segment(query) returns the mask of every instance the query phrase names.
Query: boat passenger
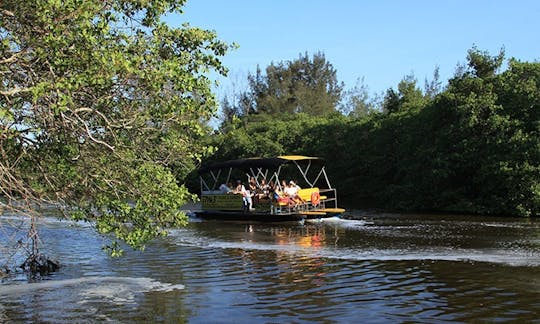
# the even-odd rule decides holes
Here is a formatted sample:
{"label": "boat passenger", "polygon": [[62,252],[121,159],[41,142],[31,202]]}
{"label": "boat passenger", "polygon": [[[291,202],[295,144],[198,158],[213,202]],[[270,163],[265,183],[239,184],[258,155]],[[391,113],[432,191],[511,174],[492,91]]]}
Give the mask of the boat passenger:
{"label": "boat passenger", "polygon": [[239,179],[237,182],[237,186],[235,192],[242,195],[243,199],[243,203],[250,211],[254,210],[253,205],[252,196],[249,190],[248,191]]}
{"label": "boat passenger", "polygon": [[285,203],[287,204],[289,208],[291,208],[295,207],[296,204],[294,200],[287,196],[282,192],[280,191],[278,186],[276,185],[274,190],[273,193],[273,198],[276,202],[281,203]]}
{"label": "boat passenger", "polygon": [[289,183],[289,184],[284,190],[285,195],[289,197],[294,200],[294,201],[300,203],[305,201],[298,195],[298,193],[300,187],[296,185],[296,183],[295,182],[291,180]]}
{"label": "boat passenger", "polygon": [[269,197],[270,191],[270,185],[266,183],[266,179],[262,178],[261,182],[259,187],[261,192],[260,191],[259,197],[260,199]]}
{"label": "boat passenger", "polygon": [[231,189],[232,185],[231,183],[226,184],[224,183],[220,185],[219,190],[223,193],[228,194],[226,193],[231,193],[234,191]]}
{"label": "boat passenger", "polygon": [[288,186],[286,180],[282,180],[281,183],[281,190],[284,194],[285,189]]}
{"label": "boat passenger", "polygon": [[249,189],[251,193],[256,193],[258,189],[258,187],[256,181],[254,177],[251,177],[249,183]]}
{"label": "boat passenger", "polygon": [[258,185],[256,181],[255,177],[251,177],[249,183],[249,190],[253,201],[253,205],[257,205],[262,197],[262,191]]}
{"label": "boat passenger", "polygon": [[269,188],[269,197],[271,192],[272,193],[275,189],[276,185],[273,181],[274,180],[270,180],[268,184]]}
{"label": "boat passenger", "polygon": [[277,186],[278,188],[278,183],[273,181],[274,180],[270,180],[268,184],[269,186],[269,197],[271,198],[274,191]]}

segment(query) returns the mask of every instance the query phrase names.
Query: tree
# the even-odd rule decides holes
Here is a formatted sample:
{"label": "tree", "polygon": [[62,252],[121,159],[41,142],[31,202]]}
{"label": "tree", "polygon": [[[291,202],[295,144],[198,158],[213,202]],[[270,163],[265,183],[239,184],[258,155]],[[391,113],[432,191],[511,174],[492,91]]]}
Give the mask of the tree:
{"label": "tree", "polygon": [[[35,215],[35,203],[51,203],[61,207],[65,214],[75,219],[94,221],[100,233],[112,233],[133,247],[142,248],[149,239],[165,233],[166,228],[185,223],[186,217],[178,208],[193,196],[174,177],[168,166],[176,164],[179,177],[188,173],[202,156],[212,149],[197,143],[208,131],[204,125],[214,113],[216,104],[206,72],[213,69],[222,74],[227,73],[218,58],[227,52],[230,46],[216,39],[216,33],[185,25],[173,29],[161,22],[160,17],[167,12],[179,12],[185,1],[181,0],[66,0],[62,1],[44,0],[29,1],[5,0],[0,3],[0,70],[3,79],[0,86],[0,205],[5,209]],[[113,244],[113,253],[120,251]]]}
{"label": "tree", "polygon": [[376,105],[373,100],[370,100],[369,95],[369,89],[365,82],[363,78],[357,80],[356,84],[351,90],[345,91],[343,101],[341,105],[340,110],[345,114],[357,118],[365,117],[376,110]]}
{"label": "tree", "polygon": [[442,83],[440,80],[439,66],[436,66],[433,73],[433,79],[429,81],[426,77],[425,82],[424,89],[425,95],[426,97],[432,99],[438,94],[441,92],[441,87]]}
{"label": "tree", "polygon": [[417,81],[412,74],[406,76],[399,82],[397,92],[393,89],[388,89],[385,96],[383,104],[383,111],[389,113],[393,113],[401,111],[405,111],[422,108],[426,103],[426,99],[417,85]]}
{"label": "tree", "polygon": [[337,81],[336,71],[330,63],[326,59],[323,53],[320,52],[313,55],[311,61],[306,53],[298,59],[289,63],[288,67],[292,77],[292,84],[294,112],[301,112],[316,116],[322,116],[336,111],[337,105],[341,98],[341,93],[344,86]]}
{"label": "tree", "polygon": [[248,84],[247,86],[246,74],[236,73],[228,74],[228,78],[231,82],[227,89],[226,94],[222,97],[220,101],[221,123],[220,127],[223,128],[232,123],[234,118],[245,114],[251,105],[248,101],[247,92]]}
{"label": "tree", "polygon": [[[356,206],[380,207],[386,210],[454,212],[473,214],[536,217],[540,216],[540,63],[520,62],[511,58],[507,70],[501,73],[487,74],[482,78],[470,67],[459,71],[435,97],[423,96],[412,76],[405,77],[396,89],[388,89],[384,114],[371,114],[363,118],[352,118],[338,114],[316,117],[305,114],[289,114],[287,119],[273,119],[258,123],[248,123],[212,138],[220,149],[213,158],[223,160],[241,157],[298,154],[321,156],[327,160],[327,169],[338,189],[340,201]],[[484,58],[474,57],[475,62],[491,62],[493,58],[486,53]]]}
{"label": "tree", "polygon": [[505,52],[503,47],[500,51],[498,55],[494,56],[490,56],[488,51],[481,51],[475,47],[471,48],[473,49],[468,50],[468,54],[467,58],[468,62],[468,66],[472,69],[472,73],[476,76],[480,78],[486,78],[495,76],[496,72],[500,69],[504,60]]}
{"label": "tree", "polygon": [[295,60],[270,64],[266,69],[264,74],[258,66],[255,74],[248,74],[249,89],[244,96],[240,96],[241,100],[237,100],[235,104],[237,108],[233,109],[243,114],[239,116],[261,119],[252,115],[266,115],[274,117],[279,117],[292,114],[305,113],[314,116],[322,116],[336,111],[337,106],[341,98],[343,84],[338,82],[335,70],[322,53],[316,53],[311,59],[307,53]]}

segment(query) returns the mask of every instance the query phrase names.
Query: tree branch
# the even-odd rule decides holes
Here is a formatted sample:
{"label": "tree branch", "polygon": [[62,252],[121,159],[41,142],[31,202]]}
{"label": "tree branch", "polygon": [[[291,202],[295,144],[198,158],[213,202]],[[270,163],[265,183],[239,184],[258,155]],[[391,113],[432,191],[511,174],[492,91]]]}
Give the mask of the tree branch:
{"label": "tree branch", "polygon": [[6,91],[0,91],[0,94],[6,97],[12,96],[22,92],[28,92],[31,90],[28,88],[16,88]]}

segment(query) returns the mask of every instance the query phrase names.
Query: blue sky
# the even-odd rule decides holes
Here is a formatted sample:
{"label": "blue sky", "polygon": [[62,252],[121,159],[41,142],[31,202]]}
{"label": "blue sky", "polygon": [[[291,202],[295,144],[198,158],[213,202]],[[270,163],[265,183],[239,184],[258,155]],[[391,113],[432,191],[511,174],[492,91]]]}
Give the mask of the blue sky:
{"label": "blue sky", "polygon": [[439,66],[441,78],[444,82],[453,75],[457,64],[465,62],[468,49],[474,45],[495,55],[504,46],[507,58],[514,57],[523,61],[540,61],[540,0],[446,0],[420,1],[374,0],[370,1],[348,0],[188,0],[183,14],[170,17],[166,21],[175,26],[187,21],[193,26],[215,30],[221,40],[238,43],[240,47],[223,58],[223,62],[230,69],[229,78],[220,80],[220,86],[216,89],[218,96],[245,89],[247,72],[254,73],[258,64],[263,70],[271,63],[293,60],[306,52],[311,56],[320,50],[337,71],[338,80],[345,82],[345,88],[352,88],[358,78],[363,78],[371,94],[380,93],[391,87],[395,88],[403,77],[412,73],[423,88],[425,78],[431,79],[435,67]]}

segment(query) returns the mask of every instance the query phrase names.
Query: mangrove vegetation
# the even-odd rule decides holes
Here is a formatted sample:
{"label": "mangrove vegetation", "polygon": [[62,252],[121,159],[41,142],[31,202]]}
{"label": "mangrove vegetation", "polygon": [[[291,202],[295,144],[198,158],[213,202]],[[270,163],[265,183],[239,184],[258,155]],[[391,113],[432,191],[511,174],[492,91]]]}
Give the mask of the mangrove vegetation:
{"label": "mangrove vegetation", "polygon": [[[207,122],[216,111],[216,100],[211,91],[212,82],[208,77],[209,70],[225,75],[226,70],[219,60],[232,46],[217,39],[215,32],[189,26],[170,27],[161,20],[165,13],[180,13],[185,1],[179,0],[83,0],[38,0],[34,1],[2,0],[0,4],[0,71],[2,78],[0,85],[0,208],[5,215],[32,219],[32,230],[41,207],[56,206],[70,219],[91,221],[101,234],[111,234],[135,248],[142,248],[147,241],[166,232],[167,228],[186,224],[188,218],[180,210],[181,205],[194,198],[181,181],[210,149],[199,140],[208,133]],[[15,243],[5,248],[19,248],[30,252],[30,260],[39,260],[39,232],[31,230],[32,235],[14,235]],[[114,242],[107,247],[113,255],[121,253],[121,247]],[[0,255],[4,257],[12,255],[1,248]]]}
{"label": "mangrove vegetation", "polygon": [[323,157],[329,162],[327,166],[340,193],[343,203],[359,207],[374,207],[390,210],[525,216],[539,216],[540,210],[540,62],[522,62],[514,58],[505,61],[503,49],[495,57],[474,47],[467,54],[467,63],[457,68],[454,76],[444,85],[438,78],[438,69],[422,90],[413,76],[406,76],[398,84],[396,89],[388,89],[380,100],[370,100],[363,84],[351,91],[343,92],[333,68],[320,52],[309,58],[306,54],[292,61],[269,65],[263,75],[260,70],[249,76],[249,89],[232,100],[225,98],[223,121],[218,132],[210,138],[209,144],[219,148],[212,159],[217,160],[296,153]]}
{"label": "mangrove vegetation", "polygon": [[[540,215],[540,63],[506,59],[503,50],[494,55],[473,47],[466,55],[466,61],[445,84],[439,79],[438,68],[422,89],[413,75],[405,76],[395,87],[372,99],[362,81],[349,90],[337,78],[337,72],[322,52],[301,55],[295,60],[273,63],[248,75],[248,89],[222,99],[220,127],[209,126],[218,106],[209,71],[226,76],[227,70],[220,60],[234,45],[220,41],[215,32],[190,26],[170,27],[161,20],[166,13],[181,13],[184,0],[38,0],[34,1],[4,0],[0,3],[0,210],[5,215],[39,218],[41,207],[54,206],[70,219],[91,221],[100,233],[111,234],[135,248],[143,248],[147,241],[188,220],[179,207],[195,198],[198,188],[192,184],[192,174],[201,163],[256,156],[300,154],[324,157],[345,206],[381,208],[387,210],[445,212],[522,216]],[[32,225],[30,260],[39,260],[38,233]],[[114,242],[107,249],[118,255],[122,249]]]}

